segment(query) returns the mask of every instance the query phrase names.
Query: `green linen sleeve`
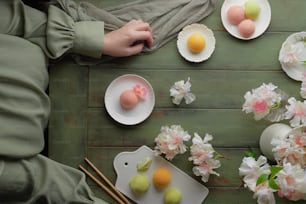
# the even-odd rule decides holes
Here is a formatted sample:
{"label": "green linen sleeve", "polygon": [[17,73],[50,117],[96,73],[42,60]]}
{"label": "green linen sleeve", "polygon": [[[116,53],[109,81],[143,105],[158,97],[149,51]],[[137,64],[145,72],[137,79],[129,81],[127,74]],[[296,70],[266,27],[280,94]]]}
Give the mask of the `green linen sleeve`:
{"label": "green linen sleeve", "polygon": [[104,23],[101,21],[84,21],[74,22],[70,16],[60,9],[54,6],[49,7],[48,15],[23,4],[20,0],[0,0],[0,11],[1,15],[0,20],[0,33],[5,34],[18,36],[26,39],[40,46],[47,56],[53,59],[61,56],[67,52],[71,52],[97,58],[101,57],[103,47],[104,27]]}
{"label": "green linen sleeve", "polygon": [[52,53],[61,53],[67,51],[69,51],[96,58],[101,57],[103,45],[104,27],[104,23],[100,21],[84,21],[74,22],[71,17],[66,14],[65,12],[54,6],[50,6],[49,11],[49,18],[47,24],[47,43],[48,47]]}

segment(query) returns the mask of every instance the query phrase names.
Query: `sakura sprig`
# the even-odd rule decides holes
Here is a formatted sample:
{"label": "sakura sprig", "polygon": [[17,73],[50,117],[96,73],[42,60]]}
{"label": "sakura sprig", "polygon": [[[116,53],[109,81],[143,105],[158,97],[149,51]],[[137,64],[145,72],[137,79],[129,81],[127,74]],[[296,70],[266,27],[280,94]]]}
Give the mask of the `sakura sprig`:
{"label": "sakura sprig", "polygon": [[196,176],[201,176],[201,179],[203,182],[207,182],[211,173],[212,174],[219,176],[219,172],[218,174],[214,169],[219,168],[221,165],[220,161],[216,159],[218,156],[215,151],[213,147],[209,142],[213,139],[213,136],[209,134],[206,134],[203,139],[197,134],[199,133],[194,133],[194,135],[190,149],[191,156],[189,158],[190,162],[191,160],[195,166],[193,167],[193,171]]}
{"label": "sakura sprig", "polygon": [[[276,86],[271,83],[267,84],[263,83],[260,87],[256,88],[251,91],[249,91],[244,95],[245,101],[241,109],[247,113],[254,113],[254,120],[266,119],[270,121],[275,122],[286,119],[291,121],[289,121],[291,127],[296,127],[306,125],[306,100],[302,101],[298,101],[293,97],[289,97],[282,91]],[[306,89],[306,84],[305,86],[305,91]],[[305,97],[306,95],[306,90],[305,92]]]}
{"label": "sakura sprig", "polygon": [[155,139],[156,146],[155,147],[155,152],[159,155],[164,154],[167,160],[171,160],[178,154],[182,154],[186,152],[187,148],[184,142],[185,142],[189,141],[191,137],[188,132],[183,129],[180,125],[171,125],[170,127],[168,126],[162,126],[161,129],[160,133],[158,135]]}
{"label": "sakura sprig", "polygon": [[239,168],[239,175],[243,177],[243,180],[246,188],[247,186],[251,191],[255,192],[256,188],[256,184],[259,177],[263,174],[270,174],[270,167],[268,163],[267,165],[267,158],[263,156],[260,156],[257,161],[254,157],[244,157],[241,164]]}
{"label": "sakura sprig", "polygon": [[281,197],[287,198],[289,200],[295,201],[302,200],[306,200],[306,178],[305,169],[301,168],[301,166],[297,164],[293,165],[289,163],[285,163],[282,170],[277,173],[275,180],[279,188],[278,192],[278,196]]}
{"label": "sakura sprig", "polygon": [[306,125],[306,103],[305,99],[304,102],[298,101],[293,97],[292,97],[288,99],[288,103],[286,106],[287,111],[284,113],[285,119],[291,119],[289,122],[292,127],[297,127],[302,125]]}
{"label": "sakura sprig", "polygon": [[267,158],[261,155],[257,160],[253,157],[244,157],[242,162],[239,168],[239,175],[243,177],[244,186],[253,192],[254,192],[253,198],[256,199],[258,204],[276,204],[274,194],[275,192],[280,197],[284,197],[290,200],[306,200],[306,177],[305,170],[298,164],[294,165],[287,163],[281,166],[275,165],[270,166],[267,162]]}
{"label": "sakura sprig", "polygon": [[[209,142],[213,139],[212,135],[206,133],[202,140],[198,133],[194,133],[194,137],[192,139],[192,144],[190,147],[190,156],[188,160],[193,162],[193,173],[197,176],[201,176],[202,182],[207,182],[211,174],[219,176],[219,174],[214,170],[221,166],[221,162],[217,159],[223,157],[216,152],[213,147]],[[155,153],[158,155],[164,155],[167,160],[172,160],[176,155],[180,154],[184,154],[188,148],[185,143],[189,141],[191,137],[188,132],[183,129],[180,125],[173,125],[171,126],[162,126],[161,131],[155,139],[156,144],[155,149]]]}
{"label": "sakura sprig", "polygon": [[[245,100],[242,109],[244,111],[247,113],[252,113],[254,114],[254,118],[255,120],[259,120],[264,118],[269,115],[272,111],[272,110],[276,109],[280,107],[283,96],[282,95],[278,90],[278,87],[271,83],[267,84],[263,83],[260,87],[253,89],[250,91],[246,92],[244,96]],[[282,119],[282,115],[279,116],[277,120],[278,120]]]}
{"label": "sakura sprig", "polygon": [[271,141],[271,143],[273,147],[272,151],[275,159],[279,165],[283,165],[287,163],[289,163],[293,165],[299,164],[302,168],[306,168],[306,133],[303,129],[302,127],[295,130],[297,131],[292,131],[289,135],[283,138],[284,137],[274,137]]}
{"label": "sakura sprig", "polygon": [[184,98],[186,104],[189,104],[193,102],[196,98],[194,94],[189,91],[191,91],[191,87],[190,78],[189,77],[185,84],[185,80],[176,81],[174,84],[170,89],[170,96],[173,97],[172,100],[173,103],[177,105],[179,105]]}

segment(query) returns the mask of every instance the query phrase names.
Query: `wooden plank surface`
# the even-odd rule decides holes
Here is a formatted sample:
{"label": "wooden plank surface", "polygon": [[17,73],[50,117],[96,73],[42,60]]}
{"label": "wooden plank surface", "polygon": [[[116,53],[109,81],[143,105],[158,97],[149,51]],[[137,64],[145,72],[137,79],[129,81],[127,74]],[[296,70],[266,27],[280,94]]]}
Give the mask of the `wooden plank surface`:
{"label": "wooden plank surface", "polygon": [[[55,160],[74,167],[78,166],[86,156],[114,182],[116,178],[112,163],[115,156],[122,151],[133,151],[142,145],[154,146],[154,139],[160,131],[161,126],[179,124],[191,134],[198,132],[201,136],[208,132],[214,136],[213,144],[217,151],[226,156],[221,160],[222,166],[218,171],[221,177],[212,176],[206,186],[211,190],[204,204],[234,204],[257,203],[252,197],[252,193],[241,187],[241,181],[238,174],[238,168],[246,151],[251,148],[260,153],[258,142],[261,132],[271,123],[267,121],[254,121],[251,115],[244,114],[241,109],[244,100],[243,96],[245,92],[257,87],[264,83],[271,82],[290,95],[299,98],[299,91],[300,83],[289,78],[282,70],[278,60],[278,56],[281,45],[290,34],[301,31],[305,29],[306,10],[306,0],[269,0],[272,10],[271,24],[263,35],[254,40],[244,41],[236,39],[226,32],[222,24],[220,16],[223,0],[218,0],[214,13],[200,22],[213,29],[216,40],[216,48],[211,58],[205,62],[196,64],[185,61],[178,53],[175,39],[155,52],[131,57],[110,60],[96,66],[79,66],[68,56],[50,68],[50,95],[52,103],[52,109],[49,127],[49,156]],[[137,74],[145,78],[152,84],[156,97],[156,102],[153,113],[147,120],[137,126],[123,126],[114,121],[107,113],[104,106],[104,94],[109,83],[117,77],[126,73]],[[182,104],[178,106],[172,104],[168,91],[175,81],[186,79],[190,77],[192,85],[191,89],[198,99],[190,105]],[[176,158],[171,162],[199,181],[192,173],[192,167],[186,154]],[[102,8],[128,2],[132,0],[87,0]],[[102,198],[113,204],[113,200],[92,182],[88,180],[95,193]],[[294,203],[299,204],[304,202],[291,202],[285,199],[276,198],[278,204]]]}

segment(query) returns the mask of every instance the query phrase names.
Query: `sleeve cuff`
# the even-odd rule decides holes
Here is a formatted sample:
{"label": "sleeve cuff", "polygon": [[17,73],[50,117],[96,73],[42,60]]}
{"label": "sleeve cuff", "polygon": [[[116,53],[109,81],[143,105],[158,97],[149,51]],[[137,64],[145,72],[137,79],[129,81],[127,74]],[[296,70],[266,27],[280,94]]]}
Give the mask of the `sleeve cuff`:
{"label": "sleeve cuff", "polygon": [[104,22],[100,21],[81,21],[75,23],[75,31],[74,44],[72,50],[74,52],[83,55],[95,58],[100,58],[102,54],[103,47],[104,33]]}

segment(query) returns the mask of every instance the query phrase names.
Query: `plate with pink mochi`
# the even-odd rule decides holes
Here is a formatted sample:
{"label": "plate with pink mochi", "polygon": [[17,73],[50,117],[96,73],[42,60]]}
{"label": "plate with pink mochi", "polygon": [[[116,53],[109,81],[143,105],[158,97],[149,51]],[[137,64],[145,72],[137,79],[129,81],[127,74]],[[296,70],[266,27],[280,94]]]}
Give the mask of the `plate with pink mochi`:
{"label": "plate with pink mochi", "polygon": [[[155,98],[154,91],[151,85],[147,80],[140,76],[133,74],[126,74],[121,76],[120,76],[113,80],[109,85],[106,90],[104,100],[106,109],[109,115],[116,121],[122,124],[127,125],[134,125],[138,124],[142,122],[149,117],[153,110],[155,103]],[[127,109],[122,106],[121,99],[122,94],[128,90],[132,92],[135,86],[139,87],[146,92],[141,100],[140,99],[134,107]]]}
{"label": "plate with pink mochi", "polygon": [[221,18],[223,25],[228,32],[233,36],[239,39],[246,40],[250,40],[258,37],[264,33],[267,29],[270,24],[271,20],[271,8],[269,3],[268,0],[252,0],[255,2],[259,5],[260,9],[259,16],[255,19],[249,19],[245,16],[245,20],[252,21],[255,28],[254,33],[253,31],[251,35],[245,36],[244,36],[240,33],[238,29],[238,25],[232,24],[228,18],[228,12],[231,7],[236,6],[240,6],[243,10],[245,9],[245,5],[248,0],[225,0],[221,8]]}

